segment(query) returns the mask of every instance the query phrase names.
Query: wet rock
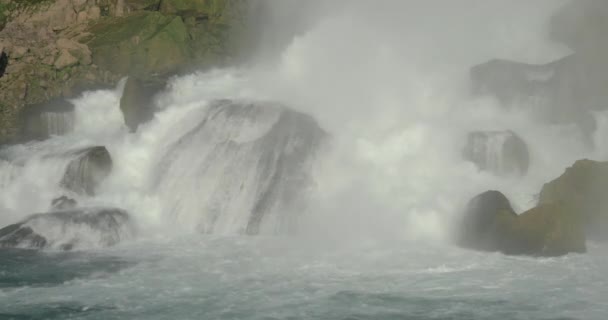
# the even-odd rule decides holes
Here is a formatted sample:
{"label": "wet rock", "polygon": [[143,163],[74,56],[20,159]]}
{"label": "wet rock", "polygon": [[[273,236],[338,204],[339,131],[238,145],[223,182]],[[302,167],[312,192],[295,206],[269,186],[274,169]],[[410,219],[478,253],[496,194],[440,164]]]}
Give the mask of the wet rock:
{"label": "wet rock", "polygon": [[74,105],[70,102],[64,99],[56,99],[47,103],[31,105],[23,109],[20,116],[21,118],[20,141],[24,142],[32,140],[44,140],[55,135],[63,135],[73,131],[74,125]]}
{"label": "wet rock", "polygon": [[588,238],[599,241],[608,241],[608,197],[606,197],[606,190],[608,190],[608,162],[603,162],[588,160],[578,160],[573,166],[569,168],[558,178],[544,185],[539,196],[539,204],[549,204],[560,203],[579,215],[584,225]]}
{"label": "wet rock", "polygon": [[[174,219],[188,228],[205,233],[285,234],[296,231],[300,213],[304,212],[309,188],[315,183],[311,173],[317,155],[327,135],[311,116],[297,112],[277,103],[221,100],[213,102],[202,114],[198,125],[186,133],[168,149],[160,164],[155,184],[168,207],[167,213],[172,214]],[[187,191],[174,196],[176,188]]]}
{"label": "wet rock", "polygon": [[52,211],[59,211],[72,209],[76,208],[77,204],[76,200],[73,199],[66,196],[62,196],[52,200],[51,207]]}
{"label": "wet rock", "polygon": [[552,256],[558,256],[570,253],[581,253],[586,251],[585,234],[579,217],[566,206],[560,203],[539,205],[519,215],[515,213],[506,197],[498,191],[488,191],[477,196],[471,200],[467,206],[462,222],[458,231],[457,244],[463,247],[483,251],[495,251],[511,255]]}
{"label": "wet rock", "polygon": [[579,126],[586,140],[590,140],[596,126],[592,111],[597,110],[605,110],[608,106],[608,95],[604,89],[608,83],[608,77],[599,64],[589,64],[582,55],[577,53],[546,64],[536,65],[504,60],[494,60],[476,66],[471,69],[472,90],[474,94],[495,96],[504,108],[526,108],[538,120],[546,123],[557,124],[575,124]]}
{"label": "wet rock", "polygon": [[132,132],[136,131],[138,126],[152,119],[155,110],[153,105],[155,95],[165,87],[164,81],[152,79],[147,81],[142,80],[135,77],[129,77],[126,83],[120,102],[120,107],[126,124]]}
{"label": "wet rock", "polygon": [[123,240],[131,238],[134,234],[135,229],[128,213],[122,210],[114,208],[83,208],[76,210],[60,211],[48,213],[35,214],[18,223],[0,229],[0,248],[48,249],[71,250],[113,246]]}
{"label": "wet rock", "polygon": [[110,154],[104,146],[97,146],[84,149],[73,152],[74,159],[67,166],[61,185],[65,188],[80,194],[91,196],[95,194],[95,190],[98,186],[111,172],[113,164]]}
{"label": "wet rock", "polygon": [[473,162],[480,170],[492,172],[497,175],[504,175],[515,174],[522,175],[526,174],[529,166],[530,158],[528,149],[526,143],[517,135],[511,131],[476,131],[468,134],[467,143],[463,151],[463,157],[467,160]]}

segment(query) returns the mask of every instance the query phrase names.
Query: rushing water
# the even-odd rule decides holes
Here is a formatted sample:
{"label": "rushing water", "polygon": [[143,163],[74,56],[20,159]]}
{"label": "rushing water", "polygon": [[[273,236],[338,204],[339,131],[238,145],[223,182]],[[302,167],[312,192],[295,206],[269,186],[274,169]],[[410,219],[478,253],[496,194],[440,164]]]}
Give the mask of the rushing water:
{"label": "rushing water", "polygon": [[[606,114],[598,112],[593,148],[575,125],[542,123],[530,104],[504,108],[491,98],[470,96],[468,73],[470,66],[498,57],[542,64],[569,53],[546,39],[542,26],[560,1],[523,2],[466,0],[467,5],[417,1],[389,1],[383,5],[359,0],[347,5],[325,5],[327,12],[311,21],[309,30],[297,35],[281,53],[245,67],[197,73],[174,78],[155,100],[156,117],[133,133],[126,128],[119,106],[123,82],[116,89],[87,92],[73,101],[75,112],[60,119],[49,118],[49,132],[63,135],[2,150],[0,166],[0,226],[17,222],[32,213],[48,211],[52,199],[68,194],[82,205],[118,207],[130,212],[137,227],[137,236],[108,250],[93,244],[71,253],[0,250],[0,319],[605,319],[608,315],[607,290],[608,253],[603,245],[590,244],[590,253],[550,259],[523,258],[465,251],[449,245],[450,229],[462,206],[475,194],[490,189],[502,190],[520,211],[533,206],[542,184],[556,177],[579,158],[606,159]],[[528,144],[530,165],[526,175],[499,175],[482,171],[461,156],[470,131],[513,131]],[[112,158],[113,170],[92,196],[73,192],[60,186],[74,151],[89,146],[106,146]],[[488,145],[494,163],[502,151],[499,145]]]}
{"label": "rushing water", "polygon": [[447,247],[396,243],[370,243],[356,247],[328,246],[322,250],[308,240],[303,242],[290,239],[238,237],[234,238],[187,237],[143,242],[107,251],[72,254],[47,253],[35,256],[3,252],[1,265],[0,318],[15,319],[346,319],[604,319],[608,311],[606,270],[608,263],[606,252],[593,246],[589,254],[547,259],[509,257],[497,254],[476,253]]}

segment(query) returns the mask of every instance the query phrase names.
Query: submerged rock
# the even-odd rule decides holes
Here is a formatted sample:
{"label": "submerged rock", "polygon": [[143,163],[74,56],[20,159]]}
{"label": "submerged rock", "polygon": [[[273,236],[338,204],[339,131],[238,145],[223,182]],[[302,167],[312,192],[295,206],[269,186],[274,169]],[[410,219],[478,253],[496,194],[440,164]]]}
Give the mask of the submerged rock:
{"label": "submerged rock", "polygon": [[211,104],[204,112],[198,125],[186,133],[166,151],[166,155],[160,164],[158,181],[159,191],[167,205],[167,210],[178,223],[205,233],[221,233],[272,234],[292,232],[296,228],[298,217],[304,211],[302,207],[309,188],[313,182],[311,174],[313,161],[326,135],[312,117],[289,109],[279,104],[264,102],[250,102],[223,100]]}
{"label": "submerged rock", "polygon": [[582,253],[586,251],[585,236],[580,220],[565,206],[558,204],[541,205],[531,209],[519,215],[513,210],[508,199],[501,193],[497,191],[488,191],[473,198],[467,206],[462,223],[458,231],[457,242],[461,247],[484,251],[496,251],[512,255],[553,256],[558,256],[574,252]]}
{"label": "submerged rock", "polygon": [[558,178],[544,185],[541,191],[539,199],[539,204],[549,204],[560,203],[567,207],[573,212],[580,216],[588,237],[594,240],[608,241],[608,198],[605,193],[608,189],[608,162],[601,162],[589,160],[578,160],[573,166],[569,168]]}
{"label": "submerged rock", "polygon": [[80,194],[94,195],[97,187],[111,172],[113,164],[110,154],[104,146],[97,146],[80,150],[73,152],[74,158],[68,165],[61,184],[64,188],[68,189]]}
{"label": "submerged rock", "polygon": [[526,174],[529,166],[530,158],[526,143],[517,135],[511,131],[476,131],[468,134],[467,143],[463,151],[463,157],[467,160],[473,162],[480,170],[492,172],[497,175],[517,174],[522,175]]}
{"label": "submerged rock", "polygon": [[56,249],[65,250],[81,249],[112,246],[133,236],[134,228],[128,213],[119,209],[111,208],[82,208],[82,209],[39,214],[35,214],[18,223],[0,229],[0,248]]}

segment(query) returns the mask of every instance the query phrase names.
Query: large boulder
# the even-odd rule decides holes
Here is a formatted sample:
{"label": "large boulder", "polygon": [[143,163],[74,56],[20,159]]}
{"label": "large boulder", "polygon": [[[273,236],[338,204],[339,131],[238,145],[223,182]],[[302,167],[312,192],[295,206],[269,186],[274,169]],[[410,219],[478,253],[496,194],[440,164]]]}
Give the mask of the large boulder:
{"label": "large boulder", "polygon": [[97,187],[111,172],[113,164],[110,154],[104,146],[97,146],[79,150],[72,152],[70,156],[73,158],[67,166],[64,176],[60,185],[67,189],[83,195],[94,195]]}
{"label": "large boulder", "polygon": [[599,72],[592,70],[598,65],[588,65],[583,56],[577,53],[546,64],[537,65],[505,60],[494,60],[472,67],[470,74],[473,94],[496,97],[503,107],[509,108],[513,107],[526,108],[538,121],[553,124],[576,124],[581,130],[588,141],[597,127],[592,111],[608,109],[608,95],[604,89],[608,79],[603,72]]}
{"label": "large boulder", "polygon": [[80,209],[39,214],[35,214],[18,223],[0,229],[0,248],[49,249],[67,250],[92,248],[113,246],[120,242],[133,236],[135,230],[128,213],[119,209],[111,208],[84,208]]}
{"label": "large boulder", "polygon": [[283,234],[295,231],[300,217],[305,211],[307,192],[314,182],[312,174],[314,161],[325,138],[326,134],[311,116],[297,112],[277,103],[221,100],[212,103],[198,115],[191,114],[199,118],[199,124],[187,131],[168,148],[160,163],[156,185],[166,207],[165,212],[178,223],[199,232],[221,234]]}
{"label": "large boulder", "polygon": [[144,80],[134,77],[129,77],[125,85],[120,102],[120,106],[124,119],[125,123],[132,132],[136,131],[139,125],[152,119],[155,109],[153,104],[155,95],[165,87],[165,82],[156,79]]}
{"label": "large boulder", "polygon": [[585,227],[587,235],[590,239],[608,241],[608,197],[606,197],[606,190],[608,190],[608,162],[601,162],[589,160],[579,160],[571,167],[567,168],[565,172],[558,178],[544,185],[541,191],[539,199],[540,204],[562,203],[572,211],[580,215]]}
{"label": "large boulder", "polygon": [[558,204],[550,204],[538,206],[518,215],[513,210],[507,198],[501,193],[497,191],[488,191],[477,196],[471,200],[467,206],[463,220],[458,231],[457,242],[461,247],[484,251],[496,251],[512,255],[553,256],[558,256],[574,252],[582,253],[586,251],[585,234],[578,216],[570,211],[568,207]]}
{"label": "large boulder", "polygon": [[511,131],[476,131],[468,134],[467,143],[463,150],[463,157],[467,160],[473,162],[480,170],[492,172],[497,175],[506,175],[515,174],[522,175],[526,173],[528,169],[530,160],[529,152],[526,143],[517,135]]}

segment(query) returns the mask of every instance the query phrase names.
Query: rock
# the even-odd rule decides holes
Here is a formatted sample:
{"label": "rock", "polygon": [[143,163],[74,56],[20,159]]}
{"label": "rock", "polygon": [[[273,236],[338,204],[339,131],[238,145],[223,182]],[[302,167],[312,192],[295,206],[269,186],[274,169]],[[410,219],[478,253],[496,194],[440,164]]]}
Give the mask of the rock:
{"label": "rock", "polygon": [[24,57],[28,52],[29,51],[28,48],[20,46],[14,46],[11,51],[10,54],[10,58],[13,59],[20,59]]}
{"label": "rock", "polygon": [[503,107],[528,107],[533,116],[540,121],[553,124],[575,124],[579,126],[588,143],[596,127],[593,111],[607,109],[608,94],[604,89],[608,84],[608,77],[602,68],[598,69],[598,65],[591,66],[577,53],[549,63],[540,65],[535,65],[505,60],[494,60],[473,67],[470,71],[473,94],[495,96]]}
{"label": "rock", "polygon": [[0,48],[0,79],[4,74],[5,72],[9,62],[7,54]]}
{"label": "rock", "polygon": [[506,197],[498,191],[488,191],[477,196],[471,200],[467,206],[463,220],[457,233],[457,244],[463,247],[483,251],[496,251],[511,255],[554,256],[564,255],[570,253],[581,253],[586,251],[585,234],[580,220],[568,207],[561,204],[550,204],[537,206],[519,215],[515,213]]}
{"label": "rock", "polygon": [[113,164],[110,154],[104,146],[97,146],[76,151],[72,153],[73,159],[68,165],[61,183],[63,187],[74,192],[91,196],[95,194],[95,190],[98,186],[111,172]]}
{"label": "rock", "polygon": [[192,16],[196,17],[200,19],[211,20],[217,19],[223,15],[226,7],[230,1],[226,0],[200,0],[196,1],[180,0],[163,0],[160,4],[160,11],[165,14],[173,15]]}
{"label": "rock", "polygon": [[[306,209],[308,191],[315,182],[312,175],[314,162],[327,136],[312,117],[290,109],[278,103],[222,100],[211,103],[201,116],[198,125],[186,132],[174,143],[167,148],[159,164],[161,169],[153,183],[167,208],[166,212],[177,222],[193,231],[224,234],[236,233],[255,234],[287,234],[297,229],[300,216]],[[176,188],[187,191],[174,196]]]}
{"label": "rock", "polygon": [[94,36],[88,43],[93,52],[93,63],[116,74],[135,75],[146,77],[151,75],[171,73],[188,64],[192,55],[188,42],[189,37],[187,28],[180,17],[168,17],[156,12],[147,12],[131,16],[102,21],[91,28],[90,31]]}
{"label": "rock", "polygon": [[76,200],[73,199],[66,196],[62,196],[60,197],[52,200],[51,207],[52,211],[60,211],[72,209],[76,208],[77,204]]}
{"label": "rock", "polygon": [[24,142],[32,140],[44,140],[55,135],[63,135],[73,131],[74,125],[74,105],[70,102],[64,99],[56,99],[45,104],[31,105],[24,108],[21,112],[20,116],[21,120],[20,129],[20,141]]}
{"label": "rock", "polygon": [[134,233],[134,227],[128,213],[122,210],[113,208],[84,208],[79,210],[60,211],[33,215],[18,223],[0,229],[0,248],[47,249],[72,250],[112,246],[132,237]]}
{"label": "rock", "polygon": [[75,65],[78,63],[78,59],[73,56],[69,51],[64,49],[63,51],[62,49],[59,56],[54,63],[55,69],[59,70]]}
{"label": "rock", "polygon": [[91,56],[91,52],[87,46],[78,42],[64,38],[60,38],[56,43],[57,47],[62,53],[66,51],[71,55],[77,58],[80,63],[84,65],[90,65],[92,60]]}
{"label": "rock", "polygon": [[125,123],[133,133],[139,125],[152,119],[154,111],[153,100],[156,94],[164,88],[165,83],[161,81],[144,81],[133,77],[129,77],[125,85],[123,93],[120,102],[120,107],[124,117]]}
{"label": "rock", "polygon": [[548,204],[561,203],[580,216],[584,226],[588,238],[597,241],[608,241],[608,197],[606,197],[606,190],[608,190],[608,162],[601,162],[589,160],[578,160],[573,166],[569,168],[558,178],[544,185],[539,196],[539,204]]}
{"label": "rock", "polygon": [[478,250],[489,251],[501,251],[511,246],[510,231],[508,226],[517,216],[512,207],[508,199],[501,193],[497,191],[487,191],[473,198],[467,205],[462,223],[459,232],[457,243],[461,246]]}
{"label": "rock", "polygon": [[468,134],[467,143],[463,151],[463,158],[472,162],[481,170],[491,172],[497,175],[504,175],[515,174],[522,175],[526,174],[529,166],[530,158],[526,143],[517,135],[511,131],[476,131]]}

